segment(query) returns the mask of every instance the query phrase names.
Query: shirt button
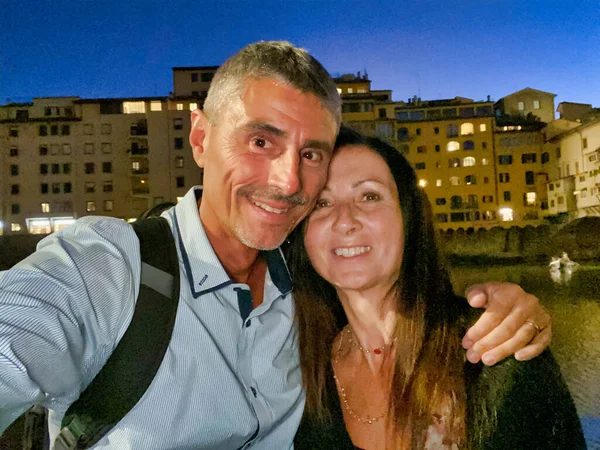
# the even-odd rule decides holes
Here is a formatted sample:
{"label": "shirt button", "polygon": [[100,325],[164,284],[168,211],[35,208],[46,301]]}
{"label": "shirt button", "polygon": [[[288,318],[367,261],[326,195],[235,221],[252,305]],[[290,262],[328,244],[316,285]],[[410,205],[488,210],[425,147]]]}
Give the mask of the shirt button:
{"label": "shirt button", "polygon": [[246,321],[245,325],[247,328],[251,326],[251,321],[250,319]]}
{"label": "shirt button", "polygon": [[256,399],[257,396],[257,392],[255,388],[253,387],[251,387],[252,394],[253,394]]}

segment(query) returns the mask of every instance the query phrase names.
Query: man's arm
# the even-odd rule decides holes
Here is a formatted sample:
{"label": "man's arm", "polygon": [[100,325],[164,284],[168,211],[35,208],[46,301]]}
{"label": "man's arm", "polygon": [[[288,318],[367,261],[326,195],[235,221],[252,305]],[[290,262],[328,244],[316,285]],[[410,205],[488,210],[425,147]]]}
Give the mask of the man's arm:
{"label": "man's arm", "polygon": [[475,285],[467,289],[466,296],[471,306],[486,309],[479,319],[467,332],[463,340],[463,346],[467,351],[467,359],[474,364],[480,360],[487,365],[491,365],[513,354],[517,360],[527,360],[540,355],[549,344],[551,339],[551,318],[536,297],[523,291],[518,285],[508,283],[491,282],[483,284]]}
{"label": "man's arm", "polygon": [[117,219],[84,218],[74,225],[41,241],[36,252],[7,271],[0,273],[0,433],[23,412],[33,404],[41,404],[62,413],[74,401],[108,358],[131,319],[139,287],[139,244],[131,226]]}

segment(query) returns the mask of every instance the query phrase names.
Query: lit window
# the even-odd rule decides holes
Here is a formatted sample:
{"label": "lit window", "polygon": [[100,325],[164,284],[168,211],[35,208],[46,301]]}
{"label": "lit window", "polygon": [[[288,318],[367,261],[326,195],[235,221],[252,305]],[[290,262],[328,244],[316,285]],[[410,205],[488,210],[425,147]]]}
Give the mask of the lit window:
{"label": "lit window", "polygon": [[60,230],[65,228],[75,222],[75,219],[71,218],[58,218],[52,220],[53,230],[55,232],[60,231]]}
{"label": "lit window", "polygon": [[133,161],[132,164],[132,169],[135,170],[140,170],[140,162],[138,161]]}
{"label": "lit window", "polygon": [[21,224],[17,223],[11,223],[11,231],[13,232],[17,232],[21,231]]}
{"label": "lit window", "polygon": [[153,111],[161,111],[162,109],[162,102],[160,101],[151,101],[150,104],[150,110]]}
{"label": "lit window", "polygon": [[472,185],[476,184],[476,176],[474,175],[469,175],[465,176],[465,184],[468,185]]}
{"label": "lit window", "polygon": [[181,111],[183,110],[183,103],[177,103],[176,106],[176,110]]}
{"label": "lit window", "polygon": [[534,192],[529,192],[527,193],[526,194],[525,201],[525,205],[528,206],[535,206],[536,202],[536,193]]}
{"label": "lit window", "polygon": [[[525,109],[524,104],[524,102],[518,102],[518,109],[519,111],[523,111]],[[512,216],[512,210],[511,212],[511,218]]]}
{"label": "lit window", "polygon": [[50,211],[50,204],[48,203],[41,203],[41,209],[43,213],[49,213]]}
{"label": "lit window", "polygon": [[191,102],[189,106],[190,111],[194,111],[194,110],[198,109],[198,104],[194,102]]}
{"label": "lit window", "polygon": [[113,200],[104,200],[104,211],[113,211],[114,204]]}
{"label": "lit window", "polygon": [[357,91],[357,93],[366,93],[367,91],[366,89],[362,88],[358,88]]}
{"label": "lit window", "polygon": [[487,124],[480,124],[479,128],[480,130],[480,132],[485,132],[487,128],[486,125]]}
{"label": "lit window", "polygon": [[463,167],[467,167],[474,166],[476,163],[476,161],[474,157],[467,157],[463,159]]}
{"label": "lit window", "polygon": [[420,179],[418,183],[421,188],[425,188],[427,184],[427,181],[424,179]]}
{"label": "lit window", "polygon": [[436,185],[437,187],[441,187],[442,185],[442,181],[441,179],[437,179],[436,181]]}
{"label": "lit window", "polygon": [[462,123],[460,127],[460,134],[464,136],[465,135],[470,135],[474,134],[474,127],[472,123]]}
{"label": "lit window", "polygon": [[450,158],[448,161],[448,167],[451,168],[457,168],[461,166],[461,160],[458,158]]}
{"label": "lit window", "polygon": [[94,201],[87,201],[86,204],[86,211],[89,212],[93,212],[96,210],[95,203]]}
{"label": "lit window", "polygon": [[460,185],[460,178],[455,176],[450,178],[450,184],[454,186]]}
{"label": "lit window", "polygon": [[143,101],[133,101],[129,102],[123,102],[123,113],[126,114],[138,114],[142,113],[142,114],[146,112],[145,102]]}
{"label": "lit window", "polygon": [[454,141],[450,141],[447,145],[447,151],[450,152],[457,151],[460,149],[460,145],[458,142]]}
{"label": "lit window", "polygon": [[340,94],[342,93],[342,89],[338,87],[337,90],[339,95]]}
{"label": "lit window", "polygon": [[539,100],[533,100],[533,108],[536,109],[540,109],[540,104]]}
{"label": "lit window", "polygon": [[35,219],[27,220],[28,227],[29,233],[34,234],[47,234],[51,233],[51,224],[49,219],[43,219]]}
{"label": "lit window", "polygon": [[498,211],[498,212],[502,221],[513,221],[513,210],[509,208],[503,208]]}
{"label": "lit window", "polygon": [[481,163],[484,167],[485,166],[489,165],[489,160],[486,158],[482,158]]}
{"label": "lit window", "polygon": [[353,89],[354,88],[348,88],[347,90],[347,94],[348,93],[350,94],[354,92]]}
{"label": "lit window", "polygon": [[184,158],[182,157],[176,157],[175,160],[175,164],[176,168],[183,168],[184,166]]}

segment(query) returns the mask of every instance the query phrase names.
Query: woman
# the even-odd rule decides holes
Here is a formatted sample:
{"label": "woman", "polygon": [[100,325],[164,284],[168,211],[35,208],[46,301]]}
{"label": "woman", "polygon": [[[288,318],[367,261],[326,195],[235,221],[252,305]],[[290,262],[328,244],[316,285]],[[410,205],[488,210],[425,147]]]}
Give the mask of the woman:
{"label": "woman", "polygon": [[505,449],[533,448],[572,449],[585,447],[576,411],[556,364],[549,352],[529,362],[519,363],[510,360],[493,367],[467,365],[459,340],[473,319],[464,301],[455,297],[447,274],[440,266],[429,206],[425,196],[417,186],[415,174],[407,161],[392,147],[377,139],[364,137],[348,129],[341,129],[326,186],[312,214],[292,237],[288,260],[295,282],[295,297],[301,344],[301,364],[307,396],[306,412],[295,442],[296,448],[344,449],[500,448]]}

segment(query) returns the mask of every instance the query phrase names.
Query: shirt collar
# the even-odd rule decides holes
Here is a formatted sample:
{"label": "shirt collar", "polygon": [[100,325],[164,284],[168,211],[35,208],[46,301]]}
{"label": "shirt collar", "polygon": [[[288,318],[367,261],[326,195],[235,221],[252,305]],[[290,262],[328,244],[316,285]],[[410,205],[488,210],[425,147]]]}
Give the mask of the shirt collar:
{"label": "shirt collar", "polygon": [[[180,248],[181,254],[193,297],[197,298],[207,293],[220,289],[233,283],[221,264],[209,241],[199,217],[198,204],[202,191],[201,186],[196,186],[189,190],[182,200],[171,211],[174,227]],[[272,281],[282,295],[288,294],[292,288],[292,281],[284,259],[280,248],[265,252],[268,269]]]}

